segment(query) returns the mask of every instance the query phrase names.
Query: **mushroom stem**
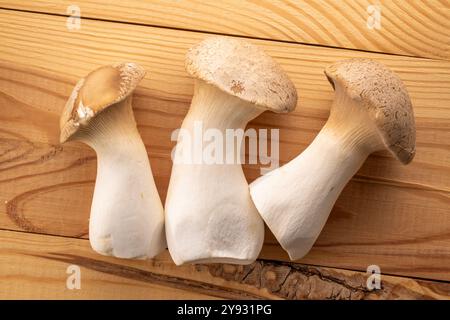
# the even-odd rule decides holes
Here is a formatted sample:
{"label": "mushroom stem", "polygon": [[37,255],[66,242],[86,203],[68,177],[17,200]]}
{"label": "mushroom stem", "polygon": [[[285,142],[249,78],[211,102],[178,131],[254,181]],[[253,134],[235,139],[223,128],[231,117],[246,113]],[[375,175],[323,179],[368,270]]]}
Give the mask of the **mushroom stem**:
{"label": "mushroom stem", "polygon": [[[176,149],[173,168],[166,201],[166,235],[171,256],[177,265],[185,263],[212,262],[247,264],[255,260],[261,249],[264,238],[264,225],[250,197],[248,185],[240,164],[240,148],[231,150],[223,144],[223,158],[217,163],[196,163],[192,151],[195,143],[192,139],[195,135],[195,123],[201,123],[203,131],[211,129],[225,137],[227,129],[244,129],[248,122],[265,110],[246,105],[244,101],[232,96],[201,80],[196,80],[195,91],[190,110],[183,122]],[[240,145],[242,137],[234,140],[234,146]],[[187,151],[192,157],[180,159],[185,156]],[[233,160],[231,164],[228,160],[231,156]],[[201,134],[204,142],[206,136]],[[186,133],[191,139],[186,139]]]}
{"label": "mushroom stem", "polygon": [[89,227],[89,236],[91,244],[94,250],[102,254],[115,256],[121,258],[146,258],[153,257],[165,248],[163,210],[158,194],[153,178],[145,146],[138,132],[132,110],[131,96],[102,112],[102,116],[93,118],[88,127],[82,128],[75,135],[74,140],[80,140],[92,147],[96,151],[98,162],[97,175],[91,211]]}
{"label": "mushroom stem", "polygon": [[183,127],[191,127],[194,120],[201,120],[205,129],[219,129],[225,133],[225,129],[244,129],[248,122],[263,112],[264,110],[252,106],[247,107],[248,103],[234,96],[228,94],[202,80],[195,80],[194,94],[189,111],[183,123]]}
{"label": "mushroom stem", "polygon": [[342,190],[350,179],[360,168],[370,153],[384,148],[382,142],[378,136],[377,131],[362,110],[337,89],[336,96],[329,119],[312,143],[298,156],[287,164],[256,180],[250,186],[251,195],[259,212],[275,236],[293,261],[306,255],[313,245],[325,224],[332,208]]}

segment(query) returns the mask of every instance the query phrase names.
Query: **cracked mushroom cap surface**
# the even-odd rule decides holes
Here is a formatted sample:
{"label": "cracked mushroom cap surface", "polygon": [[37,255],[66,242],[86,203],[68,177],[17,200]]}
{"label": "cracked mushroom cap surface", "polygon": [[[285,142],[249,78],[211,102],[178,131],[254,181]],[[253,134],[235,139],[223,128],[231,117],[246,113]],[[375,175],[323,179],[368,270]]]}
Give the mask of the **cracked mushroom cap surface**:
{"label": "cracked mushroom cap surface", "polygon": [[409,163],[413,158],[415,154],[415,146],[416,134],[413,108],[406,88],[399,77],[392,71],[381,63],[368,59],[351,59],[338,62],[326,68],[325,73],[333,88],[340,86],[349,97],[363,108],[367,109],[368,113],[373,120],[386,147],[396,158],[404,164]]}
{"label": "cracked mushroom cap surface", "polygon": [[216,36],[207,38],[190,49],[186,55],[185,66],[188,73],[192,76],[208,83],[231,95],[235,96],[260,108],[278,112],[289,112],[295,109],[297,102],[297,92],[294,85],[287,75],[276,62],[260,48],[246,41],[230,37]]}
{"label": "cracked mushroom cap surface", "polygon": [[68,140],[83,126],[88,126],[90,121],[107,108],[122,101],[132,93],[138,84],[145,75],[145,70],[137,64],[128,62],[129,63],[119,63],[111,65],[103,66],[91,72],[84,78],[78,81],[69,98],[62,112],[60,119],[60,142],[62,143]]}

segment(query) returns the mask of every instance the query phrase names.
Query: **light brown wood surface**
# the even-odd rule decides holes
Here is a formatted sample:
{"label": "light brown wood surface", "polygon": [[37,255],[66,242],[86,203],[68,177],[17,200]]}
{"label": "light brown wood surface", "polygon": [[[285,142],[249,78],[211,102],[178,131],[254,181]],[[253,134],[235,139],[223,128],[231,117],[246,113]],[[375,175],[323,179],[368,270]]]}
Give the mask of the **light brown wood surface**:
{"label": "light brown wood surface", "polygon": [[[0,11],[0,35],[4,45],[0,48],[1,128],[0,193],[2,206],[0,220],[1,228],[77,237],[86,237],[90,203],[94,184],[96,160],[93,151],[81,144],[58,145],[58,120],[60,112],[76,80],[99,65],[129,60],[142,64],[149,72],[136,92],[134,106],[139,129],[147,146],[159,192],[164,200],[171,167],[170,154],[173,144],[170,140],[170,133],[179,126],[188,108],[192,92],[192,81],[183,70],[183,57],[187,48],[205,36],[199,33],[97,21],[85,21],[80,32],[67,31],[64,17],[8,11]],[[280,156],[282,163],[292,159],[309,144],[326,120],[333,95],[322,71],[325,66],[337,60],[354,56],[373,58],[386,64],[398,72],[411,94],[417,121],[417,155],[411,166],[402,166],[385,151],[371,156],[340,197],[323,232],[313,250],[302,262],[327,266],[364,270],[371,264],[377,264],[387,273],[450,281],[450,237],[449,233],[450,199],[450,147],[450,62],[315,47],[258,40],[259,44],[278,60],[294,81],[301,97],[296,111],[289,115],[264,114],[250,125],[257,128],[280,128]],[[269,233],[262,257],[287,261],[287,256]],[[249,182],[259,175],[258,166],[244,166]]]}
{"label": "light brown wood surface", "polygon": [[[38,299],[42,298],[61,299],[149,299],[153,298],[188,299],[291,299],[299,298],[374,299],[396,298],[411,299],[450,299],[450,283],[442,283],[381,275],[382,289],[370,291],[366,288],[367,274],[328,268],[311,267],[297,264],[287,265],[280,265],[265,261],[259,261],[249,266],[240,266],[216,264],[175,267],[166,251],[150,262],[116,259],[95,254],[90,248],[87,240],[7,231],[0,231],[0,299]],[[66,283],[69,276],[67,270],[70,265],[78,266],[80,270],[80,289],[68,289]]]}
{"label": "light brown wood surface", "polygon": [[[167,2],[127,1],[128,11],[119,9],[119,3],[113,0],[107,8],[89,1],[78,2],[84,13],[81,31],[66,30],[66,17],[41,13],[0,10],[0,222],[0,270],[0,298],[288,298],[333,298],[356,299],[397,298],[449,298],[450,272],[450,62],[448,37],[428,30],[449,30],[448,21],[441,18],[448,13],[449,1],[431,1],[420,7],[416,1],[405,7],[396,2],[382,2],[382,7],[397,11],[387,28],[395,36],[378,38],[365,30],[356,36],[347,29],[358,20],[352,10],[343,10],[350,24],[342,22],[332,34],[337,42],[329,42],[324,33],[310,33],[315,29],[298,27],[321,21],[323,27],[335,22],[336,4],[332,1],[303,4],[284,2],[268,7],[268,2],[215,2],[215,6],[196,3],[195,9],[184,1]],[[382,62],[398,73],[410,92],[416,117],[417,131],[417,154],[411,166],[402,166],[385,151],[371,156],[341,194],[323,231],[312,251],[299,264],[287,263],[288,258],[268,230],[260,261],[246,268],[224,265],[203,265],[177,268],[173,265],[167,252],[148,263],[101,257],[90,250],[87,239],[89,214],[96,169],[96,154],[82,143],[59,144],[59,115],[76,81],[98,66],[119,61],[136,61],[149,71],[134,95],[134,110],[140,132],[147,147],[158,190],[164,202],[171,168],[170,152],[174,144],[170,139],[171,132],[179,127],[192,97],[193,82],[183,69],[184,54],[191,45],[209,35],[204,32],[212,32],[361,49],[440,58],[426,59],[268,40],[248,39],[262,47],[282,65],[296,85],[300,98],[297,109],[290,115],[277,115],[267,112],[249,124],[255,128],[280,128],[280,163],[285,163],[302,151],[312,140],[326,121],[334,94],[323,73],[323,68],[337,60],[353,57],[366,57]],[[0,0],[0,6],[63,15],[68,2],[43,1],[25,2]],[[65,270],[70,263],[81,265],[86,280],[82,291],[65,290]],[[382,291],[368,292],[365,287],[366,267],[373,264],[379,265],[385,281]],[[249,182],[259,177],[259,165],[243,165]],[[287,19],[285,6],[291,7],[293,16],[309,13],[309,19]],[[365,2],[350,1],[345,6],[366,6]],[[436,282],[409,279],[403,276],[440,280]],[[403,48],[397,38],[406,39],[411,46]],[[103,21],[97,19],[135,22],[143,25]],[[216,21],[204,19],[216,11]],[[425,33],[430,41],[418,45]],[[421,25],[416,25],[418,20],[434,22]],[[282,26],[296,32],[287,34]],[[170,28],[198,30],[202,33]],[[425,20],[410,19],[419,15]],[[399,21],[412,27],[407,30]],[[309,267],[302,264],[318,265],[322,267]]]}
{"label": "light brown wood surface", "polygon": [[[105,1],[39,0],[30,1],[0,0],[0,7],[66,15],[68,6],[75,4],[80,6],[82,18],[102,19],[209,32],[314,44],[424,57],[443,58],[450,58],[450,0],[383,0],[379,1],[359,0],[314,0],[304,1],[250,0],[246,1],[238,0],[215,1],[193,0],[133,0],[124,2],[120,0]],[[378,5],[381,12],[380,29],[370,29],[367,25],[370,14],[367,8],[371,5]]]}

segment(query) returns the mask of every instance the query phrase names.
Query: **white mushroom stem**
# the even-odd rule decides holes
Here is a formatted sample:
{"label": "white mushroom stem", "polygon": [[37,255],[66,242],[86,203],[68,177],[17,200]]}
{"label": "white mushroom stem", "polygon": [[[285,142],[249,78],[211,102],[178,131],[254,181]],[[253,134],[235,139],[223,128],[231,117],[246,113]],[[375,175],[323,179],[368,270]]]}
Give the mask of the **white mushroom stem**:
{"label": "white mushroom stem", "polygon": [[[250,197],[248,185],[240,163],[226,164],[193,164],[179,159],[181,153],[188,152],[193,148],[193,141],[179,136],[166,203],[166,234],[170,253],[176,264],[206,262],[219,262],[241,264],[248,264],[256,259],[262,247],[264,236],[264,225]],[[249,105],[237,98],[227,94],[201,80],[197,80],[194,97],[188,114],[184,120],[181,129],[193,136],[194,124],[201,120],[203,132],[212,129],[225,135],[226,129],[244,129],[248,121],[265,111]],[[240,158],[239,150],[234,150],[233,159]],[[224,152],[224,158],[228,157]]]}
{"label": "white mushroom stem", "polygon": [[367,115],[349,99],[337,92],[336,97],[329,120],[311,144],[298,156],[287,164],[256,180],[250,186],[251,196],[258,210],[266,223],[282,246],[288,253],[293,261],[306,255],[313,245],[325,224],[332,208],[342,190],[349,180],[359,169],[369,154],[377,150],[383,149],[383,145],[374,126],[368,119]]}
{"label": "white mushroom stem", "polygon": [[94,250],[102,254],[115,256],[121,258],[134,258],[143,259],[153,257],[165,248],[163,208],[154,182],[146,150],[136,127],[131,105],[131,97],[103,111],[89,122],[89,127],[80,129],[75,138],[91,146],[97,153],[98,165],[96,183],[93,198],[89,227],[89,236],[91,244]]}

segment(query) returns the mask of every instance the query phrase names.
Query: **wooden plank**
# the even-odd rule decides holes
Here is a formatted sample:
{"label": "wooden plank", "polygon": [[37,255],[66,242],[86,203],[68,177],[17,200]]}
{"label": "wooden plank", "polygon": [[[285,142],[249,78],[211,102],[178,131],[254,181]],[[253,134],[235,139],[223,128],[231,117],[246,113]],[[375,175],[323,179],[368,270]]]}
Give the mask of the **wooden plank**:
{"label": "wooden plank", "polygon": [[[120,260],[122,259],[106,259],[90,250],[88,240],[78,240],[67,238],[46,236],[23,233],[0,231],[0,299],[177,299],[245,298],[247,293],[229,288],[223,288],[218,285],[208,285],[207,280],[201,282],[196,279],[196,271],[193,267],[173,268],[164,258],[150,262]],[[81,270],[81,290],[69,290],[66,285],[68,276],[66,272],[69,265],[78,265]],[[177,269],[174,276],[167,275],[172,269]],[[204,272],[203,277],[207,278],[208,274]],[[187,278],[179,278],[180,274]]]}
{"label": "wooden plank", "polygon": [[[215,264],[175,267],[167,252],[150,261],[134,261],[105,257],[94,253],[90,248],[87,240],[5,231],[0,231],[0,299],[107,299],[189,298],[268,299],[376,299],[402,298],[407,299],[450,299],[450,283],[442,283],[381,275],[381,290],[369,291],[366,287],[368,275],[358,272],[328,268],[321,268],[295,264],[276,263],[260,260],[249,266],[243,266]],[[80,267],[80,290],[70,290],[66,288],[67,275],[66,270],[71,264]]]}
{"label": "wooden plank", "polygon": [[[0,107],[5,111],[1,113],[0,190],[1,204],[0,227],[4,228],[79,237],[86,235],[88,214],[95,175],[95,154],[85,146],[77,144],[58,145],[58,116],[76,80],[99,65],[126,60],[140,62],[149,72],[135,94],[135,112],[140,131],[147,146],[159,192],[164,200],[171,167],[170,152],[173,145],[170,141],[170,133],[179,126],[187,110],[192,93],[192,81],[183,70],[183,59],[186,49],[206,35],[198,33],[86,20],[80,32],[65,30],[65,18],[0,10],[0,36],[3,44],[0,50]],[[283,164],[302,151],[312,140],[326,120],[333,93],[322,72],[325,66],[337,60],[350,57],[368,57],[385,63],[398,72],[411,93],[417,121],[417,157],[411,165],[403,167],[385,151],[371,156],[340,197],[330,218],[313,251],[303,261],[313,264],[363,270],[370,264],[379,264],[384,272],[444,280],[450,280],[449,194],[450,176],[450,62],[376,54],[265,41],[253,41],[263,47],[282,64],[294,81],[300,95],[300,101],[296,111],[289,115],[264,114],[250,124],[256,128],[280,128],[280,159]],[[283,260],[288,258],[268,233],[263,256]],[[245,172],[250,182],[259,175],[259,166],[245,165]]]}
{"label": "wooden plank", "polygon": [[[446,0],[389,0],[373,1],[367,0],[259,1],[228,0],[224,1],[192,1],[166,0],[152,1],[133,0],[125,2],[116,0],[106,2],[82,0],[75,2],[80,7],[82,18],[102,19],[209,32],[322,45],[434,58],[450,59],[450,1]],[[27,1],[0,0],[0,7],[51,13],[65,15],[68,7],[74,4],[71,0],[49,0]],[[368,8],[372,5],[378,5],[381,15],[380,28],[369,28],[371,14]]]}

